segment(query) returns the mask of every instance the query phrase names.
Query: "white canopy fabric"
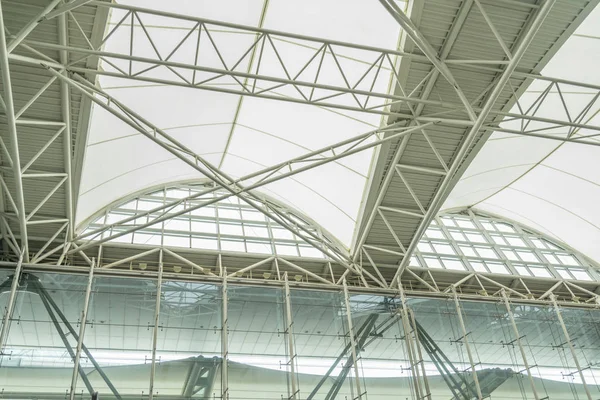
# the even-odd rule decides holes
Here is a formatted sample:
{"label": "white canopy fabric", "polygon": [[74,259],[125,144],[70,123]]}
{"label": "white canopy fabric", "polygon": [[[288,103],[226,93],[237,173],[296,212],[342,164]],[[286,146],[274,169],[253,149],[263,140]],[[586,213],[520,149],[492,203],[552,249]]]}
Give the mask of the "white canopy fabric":
{"label": "white canopy fabric", "polygon": [[[566,143],[554,140],[495,132],[475,158],[443,206],[445,210],[461,207],[471,207],[506,217],[532,227],[571,246],[596,261],[600,262],[600,147],[582,144]],[[596,8],[542,71],[542,75],[574,81],[600,85],[598,70],[600,63],[600,8]],[[560,85],[562,94],[571,118],[577,116],[599,91],[566,85]],[[554,86],[536,114],[541,117],[567,120],[567,115],[558,91]],[[536,80],[518,102],[524,110],[531,105],[549,83]],[[600,99],[596,99],[582,123],[600,126]],[[565,138],[567,129],[562,128],[542,132]],[[590,135],[598,132],[582,129],[573,131],[573,135]],[[505,122],[503,126],[519,129],[520,122]],[[543,128],[545,124],[536,122],[530,125],[529,129]],[[589,139],[600,142],[598,137]]]}
{"label": "white canopy fabric", "polygon": [[[380,116],[325,109],[318,107],[222,93],[154,84],[103,76],[99,83],[108,93],[230,175],[237,177],[371,130],[379,126]],[[399,26],[377,2],[345,1],[343,8],[337,0],[311,0],[295,1],[279,0],[217,1],[205,0],[189,1],[127,0],[124,4],[257,27],[264,9],[264,28],[390,49],[398,47]],[[77,213],[78,224],[125,196],[162,184],[204,178],[196,171],[96,105],[93,111],[83,170]],[[262,187],[260,190],[307,215],[349,247],[373,154],[372,149]],[[156,17],[144,22],[159,51],[172,49],[193,26],[192,22]],[[232,64],[256,39],[225,31],[212,32],[226,60]],[[301,67],[314,54],[315,50],[290,41],[276,44],[282,59]],[[129,54],[129,28],[117,30],[106,42],[106,51]],[[143,29],[134,20],[134,37],[133,56],[156,57],[152,46],[144,37]],[[365,71],[365,60],[356,59],[355,54],[339,54],[346,73],[360,75]],[[260,67],[261,73],[268,74],[270,69],[281,68],[274,53],[264,53]],[[195,48],[186,48],[186,44],[173,57],[173,61],[193,63]],[[200,49],[201,56],[218,67],[218,57],[205,40]],[[390,70],[382,71],[373,90],[385,91],[390,82]],[[319,80],[330,76],[331,84],[340,85],[331,65],[324,65]],[[126,12],[112,9],[109,30],[122,19]],[[157,69],[154,76],[161,78],[167,71]],[[227,88],[228,81],[220,80],[215,84]],[[129,69],[128,62],[124,61],[117,68]],[[113,66],[102,63],[104,70],[114,70]],[[147,66],[134,64],[134,72]]]}

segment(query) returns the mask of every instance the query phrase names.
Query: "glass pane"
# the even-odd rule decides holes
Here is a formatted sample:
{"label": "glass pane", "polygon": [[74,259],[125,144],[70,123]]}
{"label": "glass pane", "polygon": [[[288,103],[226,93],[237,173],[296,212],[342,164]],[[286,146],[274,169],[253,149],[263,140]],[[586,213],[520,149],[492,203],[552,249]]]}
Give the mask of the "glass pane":
{"label": "glass pane", "polygon": [[[13,317],[1,361],[0,376],[0,385],[3,397],[13,398],[9,393],[15,393],[14,398],[46,398],[43,396],[63,396],[70,390],[73,362],[70,352],[75,355],[80,324],[80,319],[85,297],[88,278],[84,275],[79,276],[39,273],[34,274],[23,274],[21,284],[17,293],[13,311]],[[12,281],[3,273],[0,300],[3,305],[3,311],[8,298]],[[80,384],[79,388],[85,390],[85,386]]]}
{"label": "glass pane", "polygon": [[[152,340],[156,301],[156,281],[136,278],[132,279],[101,277],[96,277],[94,281],[94,293],[88,314],[89,325],[86,329],[84,343],[89,350],[90,357],[82,358],[81,364],[88,373],[95,390],[99,392],[101,398],[113,398],[113,392],[110,387],[111,384],[121,396],[147,395],[149,388]],[[94,366],[94,360],[105,375],[105,380]],[[85,388],[84,383],[79,379],[77,388]]]}
{"label": "glass pane", "polygon": [[163,396],[173,396],[209,398],[221,397],[221,310],[222,306],[220,286],[198,283],[164,281],[162,285],[157,344],[157,359],[154,389],[159,398]]}
{"label": "glass pane", "polygon": [[[343,296],[339,293],[302,290],[291,290],[291,301],[294,325],[294,340],[296,352],[300,399],[306,399],[312,394],[314,399],[325,399],[328,394],[332,394],[337,391],[337,399],[351,399],[356,397],[354,381],[354,371],[343,367],[349,363],[350,351],[346,312]],[[355,333],[364,322],[365,315],[369,313],[369,308],[356,303],[355,298],[353,312],[357,316],[353,318]]]}
{"label": "glass pane", "polygon": [[247,287],[229,286],[229,302],[228,315],[229,341],[228,345],[229,359],[228,365],[229,399],[276,399],[287,398],[292,395],[288,391],[288,356],[285,335],[286,325],[283,318],[285,308],[282,290]]}

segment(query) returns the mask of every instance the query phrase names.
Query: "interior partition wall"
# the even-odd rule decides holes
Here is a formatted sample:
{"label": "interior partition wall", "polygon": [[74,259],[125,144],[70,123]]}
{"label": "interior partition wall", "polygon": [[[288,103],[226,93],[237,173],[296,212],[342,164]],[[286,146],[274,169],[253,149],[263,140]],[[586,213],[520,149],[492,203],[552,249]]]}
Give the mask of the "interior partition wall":
{"label": "interior partition wall", "polygon": [[[434,298],[369,294],[353,291],[351,286],[335,291],[297,289],[292,281],[281,288],[181,281],[156,275],[133,277],[23,271],[11,297],[14,270],[0,271],[0,304],[4,311],[3,325],[8,323],[0,361],[0,397],[10,399],[88,399],[97,391],[102,399],[187,399],[196,398],[255,399],[481,399],[597,399],[600,395],[600,310],[589,306],[565,307],[552,298],[545,302],[521,303],[503,293],[484,301],[462,300],[460,292],[449,291],[445,297]],[[5,317],[12,298],[12,315]]]}

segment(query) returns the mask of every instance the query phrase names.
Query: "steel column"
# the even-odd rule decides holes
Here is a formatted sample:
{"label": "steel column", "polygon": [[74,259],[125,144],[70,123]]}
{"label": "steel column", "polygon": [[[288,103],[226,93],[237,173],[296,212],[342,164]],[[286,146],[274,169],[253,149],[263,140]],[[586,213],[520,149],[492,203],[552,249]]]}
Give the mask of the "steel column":
{"label": "steel column", "polygon": [[95,265],[95,260],[92,260],[92,264],[90,265],[88,279],[83,307],[81,315],[81,323],[79,333],[74,361],[74,365],[71,383],[69,398],[70,400],[74,400],[78,374],[80,370],[80,360],[87,321],[87,316],[93,281],[93,276]]}
{"label": "steel column", "polygon": [[221,322],[222,326],[221,331],[221,400],[229,400],[228,379],[228,300],[227,275],[226,268],[223,266],[222,296]]}
{"label": "steel column", "polygon": [[413,342],[413,332],[415,332],[414,336],[417,336],[416,330],[417,328],[416,324],[411,326],[409,314],[406,305],[404,293],[401,286],[399,286],[402,306],[401,310],[403,330],[404,332],[405,345],[409,361],[416,398],[421,399],[423,398],[420,379],[419,368],[415,360],[416,353]]}
{"label": "steel column", "polygon": [[347,284],[345,278],[343,281],[343,292],[345,304],[347,321],[348,333],[350,341],[351,347],[351,352],[353,363],[355,375],[355,384],[357,392],[356,396],[354,396],[354,399],[361,399],[362,395],[358,363],[356,344],[353,327],[351,310],[348,289]]}
{"label": "steel column", "polygon": [[152,358],[150,378],[149,389],[149,400],[152,400],[154,396],[154,387],[156,367],[156,353],[158,337],[159,320],[160,316],[161,295],[163,272],[163,252],[161,248],[159,255],[158,274],[157,280],[156,297],[155,307],[154,322],[152,341]]}
{"label": "steel column", "polygon": [[582,381],[588,400],[593,400],[591,393],[587,384],[577,356],[575,350],[572,340],[568,331],[565,324],[554,294],[551,294],[550,297],[552,303],[558,319],[564,334],[566,342],[568,345],[579,375]]}
{"label": "steel column", "polygon": [[465,346],[471,367],[472,375],[476,388],[478,399],[481,400],[483,399],[482,392],[480,386],[474,361],[470,346],[468,340],[468,333],[466,329],[462,313],[462,308],[460,304],[456,290],[454,286],[452,286],[452,289],[456,310],[459,322],[463,335],[462,340]]}
{"label": "steel column", "polygon": [[16,298],[17,287],[18,287],[22,269],[23,261],[23,252],[22,252],[17,263],[13,277],[9,298],[7,303],[0,333],[0,358],[4,353],[5,343],[7,339],[9,331],[9,328]]}
{"label": "steel column", "polygon": [[293,318],[291,306],[291,297],[287,271],[284,274],[284,296],[286,312],[286,336],[288,347],[289,361],[291,377],[290,377],[292,392],[289,398],[293,400],[296,400],[299,393],[297,378],[295,369],[296,357],[293,332]]}
{"label": "steel column", "polygon": [[506,309],[515,335],[515,339],[519,347],[524,364],[527,371],[528,376],[533,393],[536,400],[540,399],[535,386],[526,355],[525,350],[521,342],[521,338],[512,311],[506,291],[502,289],[501,292]]}

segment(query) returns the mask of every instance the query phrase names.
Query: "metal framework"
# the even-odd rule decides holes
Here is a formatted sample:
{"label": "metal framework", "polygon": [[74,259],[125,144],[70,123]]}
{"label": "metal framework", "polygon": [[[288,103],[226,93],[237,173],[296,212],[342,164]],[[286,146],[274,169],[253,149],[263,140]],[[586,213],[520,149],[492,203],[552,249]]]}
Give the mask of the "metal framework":
{"label": "metal framework", "polygon": [[[411,389],[418,398],[432,398],[431,377],[426,374],[425,362],[435,368],[452,394],[452,399],[485,399],[506,381],[518,375],[528,374],[535,399],[539,398],[526,356],[532,348],[524,342],[527,335],[520,335],[514,314],[531,308],[531,302],[507,295],[507,291],[501,290],[502,304],[489,316],[493,326],[500,317],[512,326],[511,342],[501,346],[518,346],[525,368],[522,372],[506,368],[482,366],[474,358],[475,350],[469,346],[481,348],[488,344],[473,337],[466,323],[480,324],[480,315],[465,310],[469,305],[468,296],[459,295],[457,286],[445,295],[449,310],[440,314],[451,314],[458,328],[449,340],[440,340],[440,334],[427,329],[424,325],[432,322],[425,309],[417,309],[422,300],[407,296],[402,289],[367,297],[344,283],[338,290],[336,309],[340,311],[339,319],[344,322],[343,331],[337,333],[344,341],[336,358],[330,362],[328,370],[314,385],[305,386],[303,390],[312,390],[307,399],[317,398],[321,392],[328,400],[339,398],[340,389],[349,390],[358,398],[369,395],[369,387],[362,386],[364,369],[357,364],[363,362],[362,353],[384,340],[406,349],[404,355],[409,377],[413,384]],[[73,376],[79,376],[91,396],[95,392],[88,371],[84,371],[78,361],[83,351],[107,386],[102,395],[117,399],[133,399],[136,395],[121,392],[112,382],[85,344],[86,325],[95,323],[86,317],[93,281],[104,276],[123,276],[101,268],[90,268],[83,301],[81,324],[78,335],[61,308],[55,294],[44,287],[32,272],[34,268],[24,265],[23,276],[13,275],[0,284],[0,292],[10,292],[9,308],[15,301],[17,292],[39,297],[42,304],[73,362]],[[210,301],[217,300],[222,314],[221,326],[213,328],[222,335],[221,357],[206,358],[200,355],[182,360],[189,364],[186,377],[182,377],[181,394],[160,394],[161,398],[181,400],[197,395],[208,397],[214,396],[217,373],[221,374],[221,397],[227,399],[230,384],[227,371],[229,328],[234,327],[228,317],[229,299],[228,282],[224,279],[221,288],[214,284],[214,291],[223,293]],[[552,294],[541,308],[547,314],[557,314],[554,329],[563,333],[565,343],[552,345],[568,347],[576,369],[568,372],[579,375],[588,398],[591,399],[590,382],[586,383],[585,371],[596,366],[586,365],[575,349],[578,338],[572,338],[577,332],[573,325],[573,314],[565,324],[563,303]],[[298,289],[297,283],[289,283],[285,276],[285,287],[273,292],[284,296],[285,309],[280,310],[285,321],[285,342],[290,346],[289,361],[294,365],[296,354],[292,352],[294,336],[292,329],[295,320],[304,323],[292,312],[294,297],[290,294]],[[156,300],[148,300],[155,305],[147,315],[155,319],[147,327],[152,330],[152,366],[156,363],[158,315],[166,311],[159,300],[163,297],[162,279],[173,279],[168,272],[158,272],[144,276],[156,285]],[[295,371],[292,366],[289,379],[296,383],[287,389],[289,398],[298,397],[299,389]],[[152,389],[158,370],[153,366],[148,368],[150,393],[156,394]],[[467,352],[469,361],[466,370],[459,362],[463,351]],[[465,348],[451,355],[444,352],[458,344]],[[79,398],[73,378],[69,398]],[[26,394],[7,392],[11,398],[22,398]],[[10,317],[3,321],[3,327],[17,318]],[[518,325],[524,327],[524,316],[520,315]],[[506,307],[506,313],[494,314]],[[48,393],[49,398],[55,398],[55,393]],[[537,322],[549,320],[547,315]],[[4,352],[0,358],[8,357]],[[430,359],[422,357],[426,353]]]}
{"label": "metal framework", "polygon": [[[3,163],[0,182],[4,201],[0,224],[6,254],[14,260],[22,254],[24,264],[91,265],[93,256],[98,258],[98,269],[132,268],[134,262],[154,264],[159,253],[185,273],[195,271],[207,279],[244,279],[282,282],[286,271],[299,277],[298,283],[339,289],[345,280],[354,288],[391,290],[398,282],[405,290],[431,294],[469,287],[471,295],[482,296],[503,290],[526,299],[547,299],[552,293],[593,302],[597,301],[595,265],[565,248],[537,247],[534,236],[513,224],[525,246],[495,242],[496,235],[481,227],[481,217],[470,215],[476,228],[449,228],[436,215],[478,137],[487,132],[496,131],[597,146],[600,128],[591,122],[600,92],[600,86],[546,77],[519,69],[517,65],[555,2],[548,0],[531,9],[530,22],[512,49],[505,43],[481,1],[474,2],[505,53],[501,59],[454,59],[449,56],[455,34],[438,55],[414,24],[393,2],[380,0],[411,40],[423,53],[376,48],[99,1],[52,2],[18,32],[6,32],[0,7],[0,62],[4,94],[2,104],[10,141],[0,141]],[[99,75],[306,104],[329,108],[379,114],[388,117],[388,125],[236,179],[224,173],[88,80]],[[126,217],[93,225],[77,234],[73,224],[75,184],[72,169],[70,96],[76,94],[101,107],[208,178],[213,184],[183,197],[165,199],[150,210],[109,210]],[[371,148],[397,141],[404,143],[392,157],[393,163],[377,193],[381,193],[354,248],[350,251],[320,229],[317,224],[269,200],[256,191],[260,187]],[[166,236],[150,249],[135,241],[135,237],[162,235],[181,220],[213,223],[220,227],[223,221],[194,217],[194,213],[215,208],[232,199],[259,211],[272,235],[271,222],[286,229],[293,238],[269,242],[273,253],[268,257],[242,257],[220,246],[212,251],[171,249]],[[13,100],[10,65],[26,65],[47,70],[48,81],[17,111]],[[99,42],[92,42],[78,21],[75,11],[84,5],[111,9],[124,15]],[[33,157],[22,164],[17,136],[20,126],[41,126],[57,130]],[[464,128],[468,132],[452,160],[445,159],[427,131],[439,126]],[[438,168],[399,163],[400,156],[410,137],[421,136],[439,161]],[[26,111],[55,86],[61,89],[61,122],[32,118]],[[497,73],[497,79],[474,98],[467,97],[450,70]],[[168,50],[157,51],[156,34],[146,21],[152,18],[188,30],[183,39]],[[398,73],[399,58],[432,68],[425,78],[409,92]],[[231,60],[226,60],[216,37],[217,30],[255,39]],[[414,204],[405,208],[385,206],[380,200],[394,177],[402,181]],[[53,186],[39,204],[26,210],[23,183],[28,179],[51,181]],[[34,170],[35,163],[62,138],[63,172]],[[420,199],[410,173],[428,174],[441,182],[433,200],[426,204]],[[398,247],[379,247],[365,242],[374,218],[380,218]],[[408,244],[398,237],[391,215],[418,220],[418,228]],[[59,44],[28,39],[38,25],[53,23],[59,31]],[[530,105],[518,101],[524,82],[547,82],[547,86]],[[439,75],[452,86],[458,99],[428,99]],[[314,52],[297,66],[282,56],[283,46],[304,46]],[[361,54],[365,72],[354,81],[349,80],[344,61],[350,54]],[[303,253],[282,254],[276,246],[305,247],[325,255],[324,260],[295,259]],[[59,194],[65,197],[65,215],[60,217],[44,215],[39,211]],[[562,93],[579,90],[589,93],[591,99],[579,110],[572,109]],[[538,116],[545,105],[558,96],[564,109],[564,118]],[[507,112],[494,107],[496,100],[508,88],[513,92],[517,108]],[[106,52],[104,46],[109,38],[124,31],[128,41],[120,53]],[[179,50],[190,43],[198,50],[202,44],[216,57],[199,57],[198,52],[174,59]],[[250,251],[244,234],[226,236],[218,232],[203,239],[241,243]],[[486,244],[455,239],[454,231],[463,235],[480,233]],[[30,235],[32,225],[58,227],[49,235]],[[133,40],[144,40],[154,51],[136,53]],[[335,84],[320,71],[330,64],[339,75]],[[383,253],[397,258],[397,263],[378,263],[373,253]],[[68,42],[67,21],[85,40]],[[260,65],[271,61],[280,67],[279,72],[262,73]],[[378,82],[392,80],[392,90],[380,91]],[[188,235],[193,243],[192,231],[172,229],[173,236]],[[453,249],[453,254],[443,254],[432,249],[446,245]],[[459,17],[465,19],[473,2],[467,2]],[[575,258],[576,264],[564,265],[561,255]],[[430,237],[427,233],[439,229],[444,237]],[[6,181],[9,170],[14,179],[14,190]],[[462,271],[449,271],[452,260]],[[131,237],[131,245],[114,244]],[[101,60],[101,68],[93,67],[92,59]],[[253,68],[248,69],[250,55],[255,58]],[[529,289],[542,286],[541,294]],[[532,259],[522,259],[525,254],[533,253]],[[233,218],[238,226],[247,222]],[[429,251],[416,250],[429,245]],[[46,55],[56,51],[57,58]],[[435,219],[438,228],[429,225]]]}

